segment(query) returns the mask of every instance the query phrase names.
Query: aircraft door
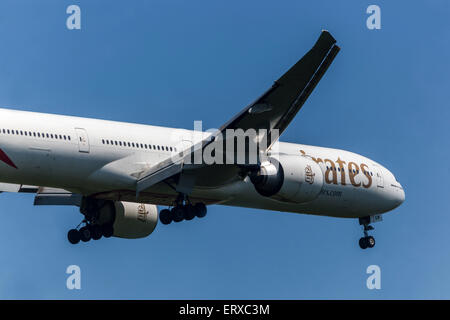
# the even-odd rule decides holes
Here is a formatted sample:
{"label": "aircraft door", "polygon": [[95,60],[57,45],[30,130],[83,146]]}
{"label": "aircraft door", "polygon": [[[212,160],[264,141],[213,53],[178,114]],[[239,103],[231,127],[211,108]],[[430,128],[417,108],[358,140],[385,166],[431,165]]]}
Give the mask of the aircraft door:
{"label": "aircraft door", "polygon": [[87,132],[85,129],[81,128],[75,128],[76,133],[78,138],[79,152],[85,153],[89,153],[90,151],[90,147]]}
{"label": "aircraft door", "polygon": [[382,172],[379,167],[374,167],[375,171],[374,173],[377,183],[377,187],[382,188],[384,188],[384,179],[382,173]]}

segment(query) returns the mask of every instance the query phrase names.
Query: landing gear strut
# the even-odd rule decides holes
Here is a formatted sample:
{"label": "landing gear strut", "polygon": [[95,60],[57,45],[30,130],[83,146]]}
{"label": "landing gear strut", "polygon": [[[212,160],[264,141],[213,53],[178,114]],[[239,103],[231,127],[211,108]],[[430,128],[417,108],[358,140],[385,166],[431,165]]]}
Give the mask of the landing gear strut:
{"label": "landing gear strut", "polygon": [[207,210],[205,204],[200,202],[193,205],[189,199],[186,195],[180,194],[175,202],[174,206],[170,209],[165,209],[161,210],[159,216],[161,223],[167,225],[171,223],[172,221],[176,222],[180,222],[184,220],[190,221],[195,217],[202,218],[206,216]]}
{"label": "landing gear strut", "polygon": [[375,241],[374,237],[369,235],[367,231],[374,230],[374,227],[370,225],[370,217],[363,217],[365,218],[360,218],[359,221],[360,225],[363,225],[364,229],[363,228],[364,236],[365,237],[360,238],[359,242],[359,246],[363,249],[372,248],[375,246]]}
{"label": "landing gear strut", "polygon": [[[93,199],[85,198],[84,199],[79,211],[86,217],[83,220],[76,228],[69,230],[67,236],[70,243],[75,244],[79,243],[80,241],[85,242],[92,240],[98,240],[102,238],[102,237],[107,238],[111,237],[114,233],[113,225],[111,221],[99,221],[99,214],[100,210],[106,206],[112,204],[106,201],[94,201]],[[81,224],[83,226],[80,228]]]}

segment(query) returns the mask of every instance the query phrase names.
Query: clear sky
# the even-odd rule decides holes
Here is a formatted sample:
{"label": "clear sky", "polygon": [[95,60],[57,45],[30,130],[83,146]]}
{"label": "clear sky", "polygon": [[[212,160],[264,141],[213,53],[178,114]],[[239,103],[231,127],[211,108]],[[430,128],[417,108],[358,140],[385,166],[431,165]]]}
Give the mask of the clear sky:
{"label": "clear sky", "polygon": [[[375,225],[376,248],[363,251],[356,245],[363,232],[357,221],[232,207],[211,206],[206,218],[165,226],[160,224],[150,237],[138,240],[106,239],[72,246],[66,239],[66,232],[82,220],[76,207],[33,207],[33,195],[0,194],[0,298],[75,299],[125,298],[164,299],[243,299],[360,298],[364,299],[397,298],[450,298],[449,126],[450,76],[450,5],[448,1],[221,1],[153,1],[2,0],[0,4],[0,105],[25,110],[82,116],[192,129],[194,120],[203,120],[204,129],[218,127],[261,94],[311,47],[323,28],[331,32],[342,49],[324,77],[280,140],[351,150],[378,161],[394,173],[406,190],[406,202]],[[80,265],[82,275],[82,290],[66,289],[66,267],[72,264]],[[66,9],[71,3],[81,6],[82,30],[66,29]],[[373,263],[381,267],[381,290],[368,290],[366,286],[366,268]],[[368,30],[366,9],[372,3],[381,7],[381,30]]]}

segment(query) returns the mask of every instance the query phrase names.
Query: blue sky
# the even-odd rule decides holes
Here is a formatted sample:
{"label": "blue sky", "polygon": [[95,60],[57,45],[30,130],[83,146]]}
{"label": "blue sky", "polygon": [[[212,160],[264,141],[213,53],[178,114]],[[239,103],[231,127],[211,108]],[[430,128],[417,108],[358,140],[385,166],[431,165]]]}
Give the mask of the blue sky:
{"label": "blue sky", "polygon": [[[392,171],[406,190],[406,202],[375,225],[376,248],[363,251],[356,244],[362,232],[356,220],[349,220],[229,207],[211,206],[205,219],[158,227],[149,238],[138,240],[109,239],[72,246],[66,240],[67,230],[77,225],[82,217],[74,207],[33,207],[31,195],[0,194],[0,298],[67,299],[199,299],[275,299],[356,298],[360,299],[423,298],[450,298],[450,231],[450,220],[448,199],[449,165],[450,38],[448,25],[449,1],[340,1],[161,1],[3,0],[0,5],[0,105],[20,109],[193,129],[193,120],[203,120],[204,129],[218,127],[263,92],[311,47],[323,28],[331,31],[342,49],[325,76],[283,136],[281,140],[351,150],[376,160]],[[82,30],[69,32],[66,27],[66,8],[72,4],[80,5],[82,12]],[[81,266],[82,290],[66,290],[66,267],[72,264]],[[375,3],[381,7],[381,30],[366,29],[366,7]],[[366,286],[366,268],[373,263],[381,267],[381,290],[368,290]]]}

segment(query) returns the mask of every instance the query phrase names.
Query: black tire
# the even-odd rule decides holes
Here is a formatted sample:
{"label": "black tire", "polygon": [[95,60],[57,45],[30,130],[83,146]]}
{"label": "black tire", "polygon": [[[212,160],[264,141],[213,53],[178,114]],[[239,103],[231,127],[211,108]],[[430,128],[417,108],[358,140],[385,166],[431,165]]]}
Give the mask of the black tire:
{"label": "black tire", "polygon": [[160,211],[159,218],[162,224],[167,225],[171,223],[172,221],[172,216],[170,210],[166,209],[164,209]]}
{"label": "black tire", "polygon": [[374,237],[370,236],[369,235],[366,239],[366,243],[368,248],[373,248],[375,245],[375,241]]}
{"label": "black tire", "polygon": [[180,206],[178,206],[171,209],[171,215],[174,222],[181,222],[184,218],[184,211],[182,207]]}
{"label": "black tire", "polygon": [[106,224],[101,227],[102,231],[102,233],[103,237],[107,238],[111,238],[109,237],[113,236],[114,232],[113,226],[110,224]]}
{"label": "black tire", "polygon": [[89,242],[87,241],[91,240],[91,232],[89,227],[85,226],[85,227],[80,228],[79,233],[80,233],[80,237],[81,241],[85,242]]}
{"label": "black tire", "polygon": [[367,244],[366,238],[365,237],[361,237],[363,238],[360,238],[359,243],[360,248],[363,249],[367,249],[368,245]]}
{"label": "black tire", "polygon": [[205,204],[200,202],[201,203],[196,203],[194,207],[195,207],[195,212],[197,217],[201,218],[205,217],[207,213],[207,209]]}
{"label": "black tire", "polygon": [[184,207],[185,220],[189,221],[193,219],[196,215],[196,211],[192,205],[190,204],[189,204]]}
{"label": "black tire", "polygon": [[80,232],[76,229],[70,229],[67,236],[68,237],[68,241],[72,244],[76,244],[80,242],[81,237]]}
{"label": "black tire", "polygon": [[93,240],[99,240],[102,236],[102,230],[101,226],[97,225],[93,225],[90,230],[91,231],[91,235]]}

